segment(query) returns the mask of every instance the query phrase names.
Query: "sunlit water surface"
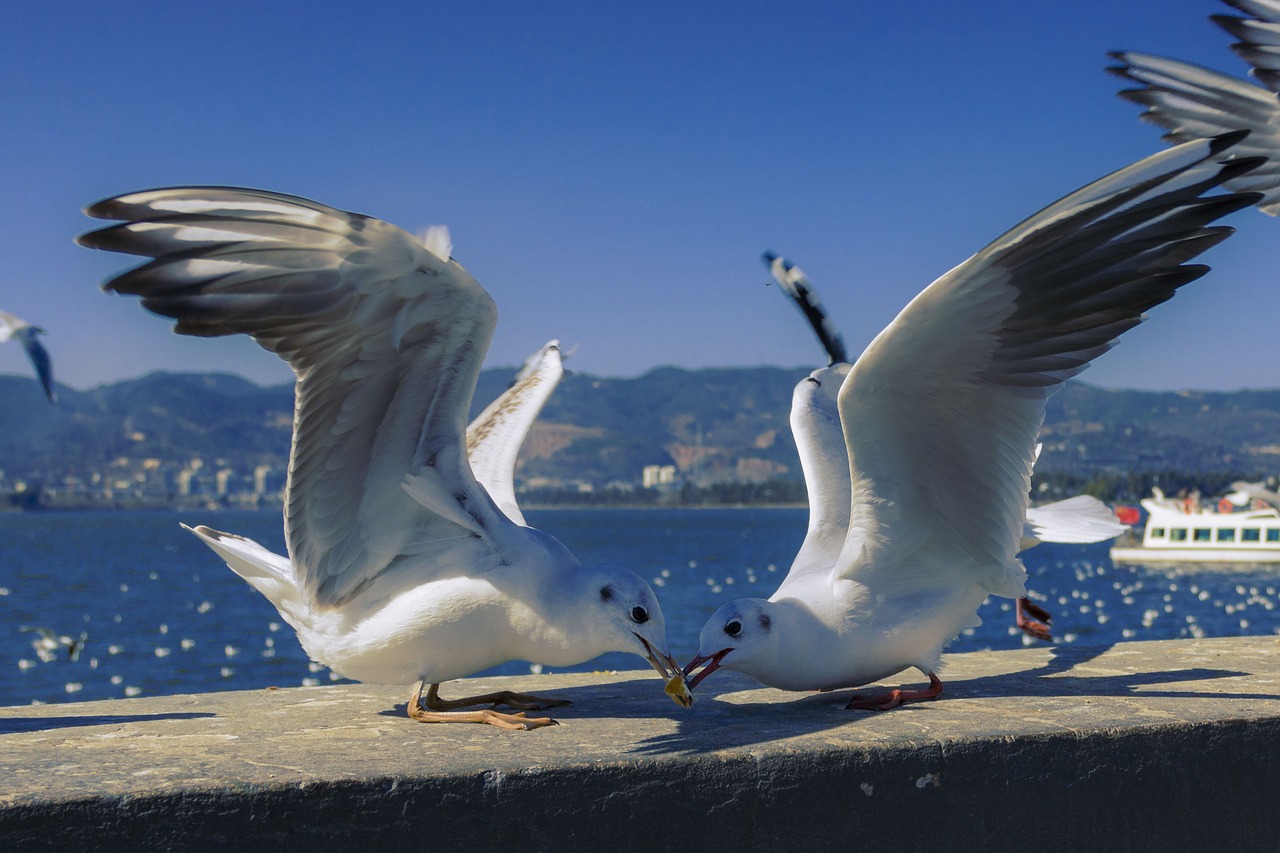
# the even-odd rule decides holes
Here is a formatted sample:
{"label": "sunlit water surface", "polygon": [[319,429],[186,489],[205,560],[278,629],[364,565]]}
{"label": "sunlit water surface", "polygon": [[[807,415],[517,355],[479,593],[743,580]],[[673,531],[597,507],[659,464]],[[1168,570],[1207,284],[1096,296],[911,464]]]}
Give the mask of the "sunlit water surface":
{"label": "sunlit water surface", "polygon": [[[276,686],[319,685],[342,679],[307,659],[291,630],[269,604],[178,523],[200,523],[244,535],[283,553],[283,539],[279,512],[0,514],[0,706]],[[584,562],[627,566],[650,580],[662,600],[673,652],[683,661],[695,651],[700,627],[717,606],[735,597],[769,595],[779,584],[804,534],[807,512],[789,509],[716,510],[548,510],[527,512],[530,523],[562,539]],[[1089,546],[1042,545],[1024,554],[1032,595],[1052,613],[1057,643],[1108,644],[1125,640],[1280,634],[1280,569],[1260,567],[1154,569],[1112,565],[1104,544]],[[1012,601],[991,598],[980,612],[985,624],[962,634],[948,647],[952,651],[1017,648],[1032,642],[1013,627]],[[71,661],[67,649],[39,649],[38,634],[21,628],[38,625],[72,638],[87,637],[77,660]],[[638,657],[612,653],[567,671],[643,668]],[[526,662],[511,662],[491,672],[515,674],[539,670]]]}

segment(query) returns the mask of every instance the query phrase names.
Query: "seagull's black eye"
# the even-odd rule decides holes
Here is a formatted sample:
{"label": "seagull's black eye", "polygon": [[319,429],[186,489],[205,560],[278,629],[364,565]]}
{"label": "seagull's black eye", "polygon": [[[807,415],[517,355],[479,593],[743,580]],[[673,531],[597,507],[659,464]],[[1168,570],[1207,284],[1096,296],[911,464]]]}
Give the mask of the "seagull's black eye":
{"label": "seagull's black eye", "polygon": [[650,618],[646,608],[636,605],[631,612],[631,617],[636,623],[641,624],[645,623]]}
{"label": "seagull's black eye", "polygon": [[739,620],[735,619],[727,623],[724,627],[724,632],[731,637],[736,637],[741,633],[742,625]]}

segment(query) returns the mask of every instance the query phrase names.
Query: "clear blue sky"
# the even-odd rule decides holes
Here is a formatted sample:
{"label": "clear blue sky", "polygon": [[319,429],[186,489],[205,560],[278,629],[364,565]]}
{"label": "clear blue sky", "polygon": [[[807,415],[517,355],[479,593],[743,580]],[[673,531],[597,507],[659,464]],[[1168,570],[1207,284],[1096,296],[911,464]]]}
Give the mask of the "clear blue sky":
{"label": "clear blue sky", "polygon": [[[1144,49],[1244,74],[1226,36],[1205,18],[1226,8],[1211,0],[1076,0],[1060,2],[787,3],[733,2],[588,3],[254,2],[10,3],[0,37],[0,179],[4,199],[2,308],[47,327],[58,379],[80,389],[161,369],[228,370],[265,383],[289,381],[287,368],[249,342],[181,339],[130,299],[102,294],[97,284],[131,259],[80,249],[71,239],[91,225],[79,209],[100,197],[152,186],[211,183],[252,186],[302,195],[414,229],[436,222],[452,228],[456,256],[496,298],[501,316],[488,364],[511,366],[550,337],[580,347],[570,366],[600,376],[633,376],[655,366],[810,365],[821,359],[798,315],[770,288],[758,254],[768,248],[792,257],[811,275],[855,353],[923,286],[1015,223],[1067,192],[1162,147],[1158,131],[1113,95],[1122,82],[1103,73],[1107,49]],[[1232,219],[1241,232],[1205,257],[1215,271],[1161,308],[1082,378],[1109,387],[1199,388],[1280,387],[1280,364],[1267,357],[1280,314],[1280,223],[1250,210]],[[29,372],[18,346],[0,346],[0,373]]]}

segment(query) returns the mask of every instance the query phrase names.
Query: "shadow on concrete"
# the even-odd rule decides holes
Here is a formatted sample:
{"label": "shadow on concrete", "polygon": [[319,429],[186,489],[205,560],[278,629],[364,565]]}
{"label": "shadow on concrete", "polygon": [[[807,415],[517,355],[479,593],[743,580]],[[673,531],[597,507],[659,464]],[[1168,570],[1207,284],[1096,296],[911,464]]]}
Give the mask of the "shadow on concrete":
{"label": "shadow on concrete", "polygon": [[[666,718],[677,721],[687,716],[688,711],[675,704],[663,691],[664,682],[646,672],[643,677],[637,678],[628,673],[619,674],[616,680],[537,691],[538,695],[568,701],[569,705],[549,708],[541,711],[527,711],[526,715],[532,717],[549,717],[566,722],[584,718],[617,720]],[[380,716],[402,718],[407,716],[407,702],[400,702],[390,709],[379,711]],[[450,691],[446,683],[440,692],[443,699],[459,698],[459,690]],[[506,713],[516,713],[513,709],[499,705],[494,709]],[[474,709],[495,708],[490,705],[476,705]],[[501,677],[491,681],[501,689]]]}
{"label": "shadow on concrete", "polygon": [[104,725],[115,725],[167,720],[176,720],[217,717],[212,713],[192,712],[132,715],[97,715],[42,717],[14,717],[0,718],[0,735],[68,728]]}
{"label": "shadow on concrete", "polygon": [[[944,693],[931,706],[964,699],[1073,698],[1207,698],[1229,700],[1280,700],[1280,692],[1232,692],[1209,689],[1151,690],[1152,686],[1248,677],[1248,671],[1200,668],[1073,676],[1065,673],[1106,653],[1111,645],[1091,647],[1054,647],[1046,664],[1021,671],[955,680],[944,679]],[[782,739],[819,732],[882,714],[910,715],[922,709],[922,704],[906,704],[886,712],[845,710],[849,697],[859,690],[847,689],[828,692],[802,694],[794,699],[728,702],[703,694],[692,715],[673,714],[679,729],[676,733],[641,742],[635,751],[644,754],[698,753],[763,744]],[[726,686],[725,693],[735,693],[758,685],[738,683]],[[904,687],[922,679],[914,671],[901,674]],[[863,691],[871,695],[884,688],[874,687]]]}

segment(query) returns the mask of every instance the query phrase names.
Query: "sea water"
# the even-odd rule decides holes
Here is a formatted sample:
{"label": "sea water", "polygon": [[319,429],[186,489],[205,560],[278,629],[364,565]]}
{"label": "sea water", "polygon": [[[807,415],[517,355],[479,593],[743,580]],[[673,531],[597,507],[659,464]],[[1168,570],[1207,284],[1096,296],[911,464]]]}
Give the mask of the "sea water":
{"label": "sea water", "polygon": [[[284,553],[280,512],[189,512],[0,513],[0,706],[268,687],[313,686],[342,679],[307,659],[290,628],[269,603],[178,523],[202,524],[246,536]],[[547,510],[526,512],[530,523],[558,537],[586,563],[626,566],[650,581],[662,603],[673,653],[682,661],[695,654],[700,627],[719,605],[736,597],[767,596],[778,586],[804,536],[807,514],[803,509],[637,510]],[[1043,544],[1025,553],[1031,596],[1052,613],[1055,642],[1099,645],[1125,640],[1280,634],[1280,567],[1152,568],[1112,565],[1105,544],[1082,546]],[[980,610],[984,625],[966,631],[948,646],[950,651],[1018,648],[1035,642],[1014,627],[1012,601],[992,598]],[[611,654],[562,671],[644,668],[644,661],[633,655]],[[84,644],[73,661],[66,645],[42,649],[36,626]],[[553,670],[513,661],[490,672],[512,674]]]}

